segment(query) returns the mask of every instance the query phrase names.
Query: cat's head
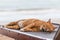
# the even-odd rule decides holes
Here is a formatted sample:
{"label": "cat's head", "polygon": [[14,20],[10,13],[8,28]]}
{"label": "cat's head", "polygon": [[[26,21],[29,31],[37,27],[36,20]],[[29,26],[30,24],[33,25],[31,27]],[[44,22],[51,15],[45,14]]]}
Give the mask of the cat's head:
{"label": "cat's head", "polygon": [[44,31],[50,32],[54,31],[56,27],[53,27],[55,26],[51,23],[51,19],[50,18],[47,22],[42,24],[40,28],[43,32]]}

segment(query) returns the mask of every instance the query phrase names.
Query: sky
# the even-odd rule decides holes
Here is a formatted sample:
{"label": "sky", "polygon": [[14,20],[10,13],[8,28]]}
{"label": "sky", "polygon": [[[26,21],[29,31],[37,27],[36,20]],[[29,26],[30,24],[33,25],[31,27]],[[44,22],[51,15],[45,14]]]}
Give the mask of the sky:
{"label": "sky", "polygon": [[0,9],[28,9],[41,8],[60,8],[60,0],[0,0]]}

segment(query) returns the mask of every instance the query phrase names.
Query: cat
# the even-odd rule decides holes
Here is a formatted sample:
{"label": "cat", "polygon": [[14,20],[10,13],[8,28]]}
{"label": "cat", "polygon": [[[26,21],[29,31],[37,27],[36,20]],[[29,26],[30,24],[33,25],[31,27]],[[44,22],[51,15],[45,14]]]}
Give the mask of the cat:
{"label": "cat", "polygon": [[[20,27],[20,31],[29,32],[36,32],[43,31],[52,32],[55,28],[53,24],[51,23],[51,19],[50,19],[46,22],[41,20],[32,18],[33,19],[27,19],[21,20],[14,22],[12,22],[6,25],[8,26],[5,27],[13,29],[19,29]],[[10,26],[9,27],[9,25],[10,25]]]}

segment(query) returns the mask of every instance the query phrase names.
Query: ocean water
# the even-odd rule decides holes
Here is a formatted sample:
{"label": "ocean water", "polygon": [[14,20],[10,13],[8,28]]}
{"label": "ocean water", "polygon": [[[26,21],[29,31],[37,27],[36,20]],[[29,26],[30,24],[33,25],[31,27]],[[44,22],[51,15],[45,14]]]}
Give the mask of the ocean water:
{"label": "ocean water", "polygon": [[60,0],[0,0],[0,10],[4,10],[2,9],[6,10],[13,9],[32,9],[39,8],[37,9],[42,8],[60,8]]}

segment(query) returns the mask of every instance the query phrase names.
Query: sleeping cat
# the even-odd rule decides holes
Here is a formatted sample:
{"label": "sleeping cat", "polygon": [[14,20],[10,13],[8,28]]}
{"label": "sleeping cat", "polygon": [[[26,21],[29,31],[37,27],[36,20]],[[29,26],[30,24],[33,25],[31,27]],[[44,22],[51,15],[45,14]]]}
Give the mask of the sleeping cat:
{"label": "sleeping cat", "polygon": [[23,19],[25,20],[21,20],[14,22],[12,22],[6,25],[7,28],[15,29],[19,29],[20,27],[20,31],[22,31],[27,32],[25,31],[30,32],[36,32],[43,31],[52,32],[55,28],[51,22],[51,20],[50,20],[47,22],[37,19]]}

